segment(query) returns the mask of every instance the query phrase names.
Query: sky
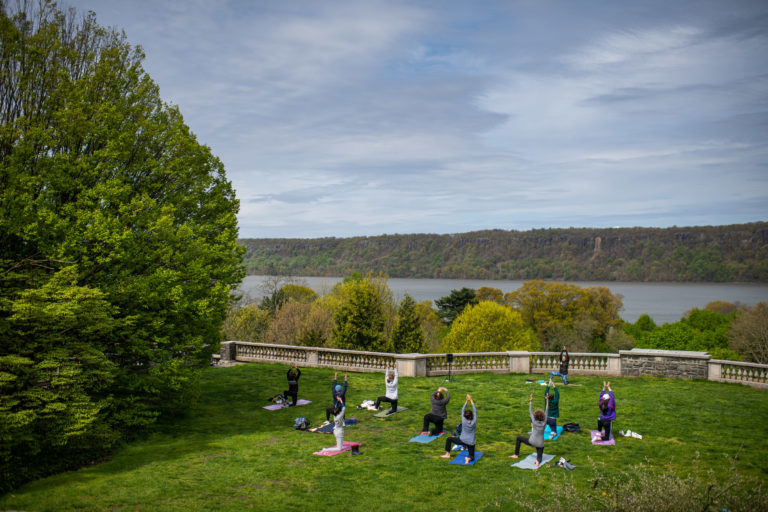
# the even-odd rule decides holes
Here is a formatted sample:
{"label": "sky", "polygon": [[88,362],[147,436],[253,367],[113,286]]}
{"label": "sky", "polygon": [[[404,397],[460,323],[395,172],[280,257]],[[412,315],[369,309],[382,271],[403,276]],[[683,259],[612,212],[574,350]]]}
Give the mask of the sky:
{"label": "sky", "polygon": [[722,225],[768,220],[768,3],[764,0],[603,0],[409,1],[387,0],[65,0],[59,3],[96,12],[99,24],[124,30],[129,41],[146,51],[145,69],[159,86],[162,99],[178,106],[195,135],[223,162],[240,201],[239,227],[242,238],[314,238],[416,233],[457,233],[487,229],[520,230],[578,227],[656,227]]}

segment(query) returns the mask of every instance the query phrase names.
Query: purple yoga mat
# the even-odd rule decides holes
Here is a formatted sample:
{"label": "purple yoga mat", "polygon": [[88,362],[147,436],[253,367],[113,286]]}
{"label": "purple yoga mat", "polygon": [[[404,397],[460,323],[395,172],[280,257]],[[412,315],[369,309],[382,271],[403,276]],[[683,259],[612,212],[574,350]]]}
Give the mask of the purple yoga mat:
{"label": "purple yoga mat", "polygon": [[612,437],[606,441],[599,440],[595,441],[595,437],[599,439],[602,435],[600,431],[595,430],[591,430],[590,433],[593,445],[615,445],[615,439]]}
{"label": "purple yoga mat", "polygon": [[[266,406],[262,407],[268,410],[276,410],[290,407],[289,405],[285,404],[274,404]],[[297,402],[297,406],[304,405],[311,403],[311,401],[302,399],[298,399]]]}
{"label": "purple yoga mat", "polygon": [[342,450],[333,450],[327,451],[321,450],[313,453],[314,455],[327,456],[333,456],[351,450],[352,446],[358,445],[358,446],[362,443],[343,441],[343,446]]}

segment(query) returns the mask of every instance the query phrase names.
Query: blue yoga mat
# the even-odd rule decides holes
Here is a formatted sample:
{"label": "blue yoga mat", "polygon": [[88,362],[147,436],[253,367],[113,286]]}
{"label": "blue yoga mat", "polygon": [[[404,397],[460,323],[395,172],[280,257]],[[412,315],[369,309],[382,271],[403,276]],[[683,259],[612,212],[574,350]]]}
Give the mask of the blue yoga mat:
{"label": "blue yoga mat", "polygon": [[[554,440],[558,439],[563,430],[563,426],[557,426],[557,433],[554,439],[550,439],[551,429],[549,425],[545,425],[544,435],[544,439],[545,441]],[[528,435],[532,434],[531,430],[530,432],[529,430]]]}
{"label": "blue yoga mat", "polygon": [[443,432],[436,436],[421,434],[420,434],[410,439],[409,442],[426,443],[428,443],[440,437],[445,433]]}
{"label": "blue yoga mat", "polygon": [[470,453],[466,450],[462,450],[449,464],[466,465],[474,465],[475,462],[481,458],[484,452],[475,451],[474,455],[474,459],[467,464],[465,464],[465,459]]}

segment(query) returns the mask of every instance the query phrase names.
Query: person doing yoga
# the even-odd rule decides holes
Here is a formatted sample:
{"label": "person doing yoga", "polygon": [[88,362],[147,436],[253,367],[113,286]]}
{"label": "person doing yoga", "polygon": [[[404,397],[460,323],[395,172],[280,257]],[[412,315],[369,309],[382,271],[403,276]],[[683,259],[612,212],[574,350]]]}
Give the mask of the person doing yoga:
{"label": "person doing yoga", "polygon": [[566,346],[564,346],[559,356],[559,371],[554,371],[550,373],[550,380],[555,376],[561,376],[563,381],[564,385],[568,385],[567,378],[569,363],[569,355],[567,351]]}
{"label": "person doing yoga", "polygon": [[326,409],[326,424],[330,423],[330,416],[336,414],[333,412],[337,402],[337,398],[341,396],[341,403],[345,406],[346,399],[346,395],[348,384],[348,379],[346,373],[344,377],[344,382],[343,387],[337,383],[337,373],[335,373],[334,378],[332,384],[332,406]]}
{"label": "person doing yoga", "polygon": [[[443,424],[447,416],[446,406],[450,400],[450,394],[445,387],[440,387],[437,391],[430,396],[431,406],[431,411],[424,416],[423,425],[421,434],[430,435],[434,436],[439,435],[443,432]],[[429,432],[429,424],[434,422],[435,426],[434,431]]]}
{"label": "person doing yoga", "polygon": [[301,370],[297,368],[295,364],[287,371],[288,389],[284,392],[284,396],[292,398],[292,404],[288,405],[296,406],[297,402],[298,390],[298,381],[301,375]]}
{"label": "person doing yoga", "polygon": [[391,404],[391,408],[387,414],[391,414],[397,412],[398,396],[398,372],[395,364],[393,362],[391,373],[389,367],[385,373],[385,395],[378,397],[374,407],[378,411],[381,402],[388,402]]}
{"label": "person doing yoga", "polygon": [[537,469],[541,462],[543,453],[544,442],[544,438],[543,434],[546,426],[546,420],[548,408],[548,398],[545,412],[539,409],[534,412],[532,409],[533,394],[531,394],[529,400],[529,413],[531,421],[532,431],[530,437],[521,436],[517,436],[516,441],[515,453],[510,457],[518,459],[521,443],[524,443],[535,448],[537,455],[535,466]]}
{"label": "person doing yoga", "polygon": [[333,407],[334,421],[333,433],[336,439],[337,443],[336,447],[327,448],[323,448],[323,451],[327,452],[332,451],[343,451],[343,443],[345,423],[345,406],[340,396],[337,396],[337,404]]}
{"label": "person doing yoga", "polygon": [[[445,454],[440,457],[445,458],[450,458],[450,454],[451,444],[463,445],[468,451],[468,456],[465,456],[465,465],[474,460],[475,450],[475,435],[477,419],[475,405],[471,396],[467,393],[465,403],[462,407],[461,434],[459,437],[450,437],[446,439],[445,448]],[[472,407],[472,411],[466,410],[467,403],[471,403]]]}
{"label": "person doing yoga", "polygon": [[[557,419],[559,416],[559,391],[550,377],[549,384],[545,390],[545,398],[548,402],[548,410],[546,423],[550,426],[550,439],[557,437]],[[550,393],[550,385],[554,391]]]}
{"label": "person doing yoga", "polygon": [[612,422],[616,419],[615,398],[609,382],[604,381],[602,389],[599,396],[599,403],[600,415],[597,428],[598,431],[605,429],[605,433],[601,435],[601,440],[604,441],[610,440],[612,436]]}

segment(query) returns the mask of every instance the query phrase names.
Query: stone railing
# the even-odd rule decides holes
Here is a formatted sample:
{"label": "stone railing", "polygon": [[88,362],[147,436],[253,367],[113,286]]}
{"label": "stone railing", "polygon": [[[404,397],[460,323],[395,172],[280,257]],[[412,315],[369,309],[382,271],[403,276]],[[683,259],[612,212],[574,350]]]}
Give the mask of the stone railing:
{"label": "stone railing", "polygon": [[[484,372],[505,373],[546,374],[559,368],[559,353],[519,351],[451,354],[452,362],[448,362],[450,354],[396,354],[234,341],[222,342],[221,355],[214,361],[217,366],[225,366],[241,362],[261,362],[295,364],[299,366],[328,368],[356,372],[381,372],[389,365],[396,363],[400,376],[411,377]],[[691,379],[695,378],[738,383],[768,389],[768,365],[714,360],[706,352],[697,352],[633,349],[617,353],[569,353],[569,375],[624,376],[661,376]]]}

